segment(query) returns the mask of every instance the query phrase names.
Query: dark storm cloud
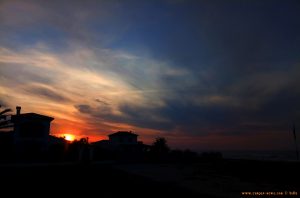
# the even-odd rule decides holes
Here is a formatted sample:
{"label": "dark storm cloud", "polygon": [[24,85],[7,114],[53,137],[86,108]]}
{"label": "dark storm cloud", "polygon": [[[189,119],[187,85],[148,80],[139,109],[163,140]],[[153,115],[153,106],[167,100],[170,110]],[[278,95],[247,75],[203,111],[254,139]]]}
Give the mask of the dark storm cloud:
{"label": "dark storm cloud", "polygon": [[[292,70],[283,72],[274,72],[260,73],[246,78],[233,85],[227,86],[225,90],[201,87],[201,85],[192,87],[180,82],[176,85],[172,85],[172,91],[166,91],[163,95],[162,100],[165,105],[161,106],[141,106],[134,103],[123,103],[116,107],[123,114],[119,115],[114,114],[110,106],[100,103],[101,105],[93,108],[87,105],[76,106],[80,112],[88,114],[92,117],[100,119],[104,121],[130,124],[137,127],[156,129],[172,132],[173,131],[184,131],[185,134],[201,135],[205,135],[213,133],[223,135],[241,135],[273,132],[278,131],[285,132],[294,120],[298,125],[300,116],[299,109],[299,103],[300,97],[298,89],[299,80],[297,76],[299,75],[299,70],[295,66]],[[175,79],[168,79],[163,82],[175,82]]]}
{"label": "dark storm cloud", "polygon": [[109,103],[103,100],[99,99],[95,99],[96,102],[106,105],[109,105]]}
{"label": "dark storm cloud", "polygon": [[86,104],[81,104],[73,106],[80,112],[88,115],[92,118],[101,121],[120,123],[124,123],[132,125],[132,126],[146,128],[162,130],[171,130],[173,127],[173,123],[165,121],[161,121],[152,116],[158,115],[155,113],[156,109],[152,109],[145,107],[141,107],[133,106],[126,104],[122,105],[119,109],[122,113],[122,115],[117,114],[113,113],[112,108],[106,105],[102,106],[92,107]]}
{"label": "dark storm cloud", "polygon": [[153,129],[164,130],[169,131],[173,129],[174,125],[174,123],[167,121],[158,119],[162,116],[158,113],[159,109],[153,108],[142,107],[126,104],[124,104],[119,107],[119,109],[125,116],[124,121],[128,121],[128,123],[132,124],[132,125],[140,127]]}
{"label": "dark storm cloud", "polygon": [[165,131],[172,131],[177,128],[184,129],[186,133],[202,135],[208,134],[210,129],[221,127],[227,127],[233,125],[240,120],[241,109],[223,106],[204,106],[200,107],[193,104],[185,104],[175,100],[166,101],[167,105],[163,107],[148,107],[131,104],[121,104],[117,109],[123,114],[115,115],[109,106],[103,106],[92,107],[86,104],[76,105],[74,106],[79,112],[87,114],[93,118],[97,118],[107,122],[108,121],[130,124],[136,127],[164,130]]}
{"label": "dark storm cloud", "polygon": [[38,97],[43,97],[49,100],[55,101],[58,102],[67,102],[72,101],[67,97],[63,96],[62,93],[58,93],[55,91],[49,88],[36,86],[30,86],[24,89],[28,91],[27,92],[34,95]]}
{"label": "dark storm cloud", "polygon": [[89,105],[83,104],[79,104],[81,105],[77,105],[73,106],[80,112],[83,113],[87,113],[88,114],[92,113],[92,109]]}

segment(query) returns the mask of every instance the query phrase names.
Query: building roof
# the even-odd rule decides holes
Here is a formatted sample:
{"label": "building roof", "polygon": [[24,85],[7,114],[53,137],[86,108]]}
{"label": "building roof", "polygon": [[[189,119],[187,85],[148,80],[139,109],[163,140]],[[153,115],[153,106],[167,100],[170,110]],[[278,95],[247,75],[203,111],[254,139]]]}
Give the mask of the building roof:
{"label": "building roof", "polygon": [[40,120],[47,121],[51,122],[50,121],[54,120],[54,118],[47,116],[39,114],[33,113],[23,113],[25,114],[16,115],[12,115],[12,119],[11,117],[12,122],[14,122],[22,120]]}
{"label": "building roof", "polygon": [[102,143],[109,142],[109,140],[99,140],[101,141],[92,142],[95,143]]}
{"label": "building roof", "polygon": [[118,131],[118,132],[108,135],[109,137],[114,136],[138,136],[138,135],[130,131],[129,132],[127,131]]}
{"label": "building roof", "polygon": [[101,145],[108,144],[111,142],[108,140],[102,140],[98,141],[91,143],[93,145]]}

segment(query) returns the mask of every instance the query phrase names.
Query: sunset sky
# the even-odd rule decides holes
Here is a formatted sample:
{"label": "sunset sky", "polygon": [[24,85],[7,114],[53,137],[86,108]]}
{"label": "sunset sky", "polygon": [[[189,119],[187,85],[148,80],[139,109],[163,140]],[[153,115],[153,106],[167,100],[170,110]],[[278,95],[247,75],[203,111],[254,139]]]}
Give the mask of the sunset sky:
{"label": "sunset sky", "polygon": [[102,140],[107,134],[121,130],[136,132],[141,140],[148,144],[159,136],[166,137],[172,148],[187,148],[199,150],[229,150],[294,149],[292,122],[300,129],[300,1],[283,1],[210,0],[197,1],[171,0],[160,1],[126,0],[94,1],[0,0],[0,104],[13,109],[18,105],[22,106],[22,113],[33,112],[55,117],[51,127],[51,134],[58,135],[66,133],[73,134],[78,138],[89,136],[91,141]]}

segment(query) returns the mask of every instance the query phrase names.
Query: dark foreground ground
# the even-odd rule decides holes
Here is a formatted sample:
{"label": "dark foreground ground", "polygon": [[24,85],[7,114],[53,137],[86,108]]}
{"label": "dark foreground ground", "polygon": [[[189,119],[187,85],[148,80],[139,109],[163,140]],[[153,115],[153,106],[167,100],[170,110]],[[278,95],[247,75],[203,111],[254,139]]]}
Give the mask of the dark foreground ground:
{"label": "dark foreground ground", "polygon": [[[271,162],[236,160],[222,160],[213,162],[201,162],[190,164],[136,164],[122,164],[118,163],[110,164],[97,163],[86,165],[76,163],[54,164],[48,164],[0,165],[0,197],[105,197],[169,197],[198,198],[202,197],[206,198],[213,197],[252,197],[270,197],[274,198],[283,197],[300,197],[300,163],[296,162]],[[244,191],[257,192],[276,192],[280,191],[297,192],[299,195],[277,196],[245,196],[240,194]]]}
{"label": "dark foreground ground", "polygon": [[0,197],[24,197],[28,198],[35,197],[82,197],[86,198],[95,197],[140,197],[199,197],[199,195],[185,189],[172,184],[164,184],[155,182],[140,176],[136,176],[113,168],[109,165],[98,165],[63,164],[59,165],[33,165],[1,166],[1,174]]}
{"label": "dark foreground ground", "polygon": [[[215,161],[201,161],[196,163],[174,164],[122,164],[115,166],[120,169],[130,173],[147,177],[159,182],[169,182],[193,191],[199,193],[199,197],[213,196],[214,197],[233,197],[246,198],[267,197],[271,198],[288,197],[300,197],[300,162],[266,161],[244,160],[217,160]],[[284,195],[276,196],[264,196],[242,195],[243,192],[280,192]]]}

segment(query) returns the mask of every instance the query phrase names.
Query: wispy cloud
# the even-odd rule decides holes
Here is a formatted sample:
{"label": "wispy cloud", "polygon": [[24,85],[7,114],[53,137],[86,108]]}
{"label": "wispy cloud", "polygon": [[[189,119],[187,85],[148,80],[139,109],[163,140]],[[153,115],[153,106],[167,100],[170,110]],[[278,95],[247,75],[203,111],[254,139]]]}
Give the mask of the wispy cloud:
{"label": "wispy cloud", "polygon": [[[1,71],[1,91],[9,100],[10,105],[22,104],[32,111],[42,112],[46,113],[47,110],[57,116],[58,120],[63,118],[75,116],[76,113],[90,113],[91,110],[89,105],[97,105],[108,106],[105,108],[97,108],[102,113],[97,113],[93,112],[88,119],[94,119],[93,116],[106,115],[102,121],[118,124],[130,124],[134,126],[150,127],[134,120],[133,116],[125,115],[121,108],[126,104],[133,107],[136,105],[148,108],[165,105],[159,95],[163,95],[164,91],[159,91],[159,84],[152,83],[149,75],[145,80],[141,80],[143,76],[148,75],[148,73],[136,74],[142,70],[135,72],[135,68],[141,67],[138,62],[134,61],[138,58],[128,58],[129,55],[123,56],[121,51],[114,52],[110,50],[100,49],[96,51],[81,48],[59,53],[55,53],[44,45],[40,45],[24,50],[17,50],[2,48],[0,52]],[[153,78],[159,79],[164,71],[160,63],[155,64],[152,60],[147,70],[157,74]],[[79,114],[76,119],[78,124],[84,124],[87,115],[81,115]],[[59,114],[64,108],[65,115]],[[145,57],[145,63],[150,62]],[[26,95],[26,100],[23,100],[23,95]],[[55,103],[60,103],[54,109]],[[153,100],[156,94],[158,99]],[[104,97],[105,101],[98,99]],[[169,66],[166,66],[166,70],[169,70]],[[138,83],[143,86],[137,87]],[[81,103],[86,105],[76,105]],[[146,121],[146,119],[139,118]]]}

